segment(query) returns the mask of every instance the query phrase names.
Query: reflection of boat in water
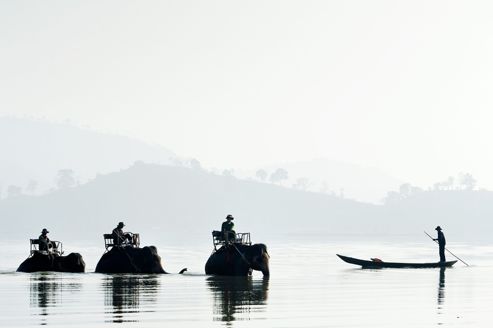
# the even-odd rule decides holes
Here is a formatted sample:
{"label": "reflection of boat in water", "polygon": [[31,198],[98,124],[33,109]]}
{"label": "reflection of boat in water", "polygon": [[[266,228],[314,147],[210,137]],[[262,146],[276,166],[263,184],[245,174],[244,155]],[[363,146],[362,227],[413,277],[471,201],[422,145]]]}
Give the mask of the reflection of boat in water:
{"label": "reflection of boat in water", "polygon": [[214,303],[214,320],[219,321],[224,321],[228,322],[237,320],[248,319],[250,318],[241,318],[241,314],[245,314],[249,315],[252,312],[257,312],[262,309],[261,305],[265,305],[268,295],[268,286],[269,280],[267,276],[262,279],[252,279],[252,277],[232,276],[216,276],[207,278],[207,283],[213,295]]}
{"label": "reflection of boat in water", "polygon": [[457,261],[440,262],[424,263],[405,263],[395,262],[373,261],[363,260],[336,254],[340,258],[344,261],[351,264],[362,266],[362,268],[369,268],[373,269],[378,268],[439,268],[450,267],[454,265]]}
{"label": "reflection of boat in water", "polygon": [[443,268],[440,268],[439,280],[438,289],[437,302],[439,306],[443,304],[445,300],[445,272],[446,268],[445,267],[441,267]]}
{"label": "reflection of boat in water", "polygon": [[141,303],[156,303],[156,296],[160,286],[158,277],[154,275],[107,275],[103,281],[103,286],[105,293],[105,305],[112,308],[111,312],[113,316],[112,321],[117,323],[133,321],[125,316],[140,312]]}

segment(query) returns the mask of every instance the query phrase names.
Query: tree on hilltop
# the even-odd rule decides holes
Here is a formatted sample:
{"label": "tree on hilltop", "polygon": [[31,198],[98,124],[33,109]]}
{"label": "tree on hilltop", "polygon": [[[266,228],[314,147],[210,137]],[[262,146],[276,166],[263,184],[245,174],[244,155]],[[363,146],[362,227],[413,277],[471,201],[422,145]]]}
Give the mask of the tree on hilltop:
{"label": "tree on hilltop", "polygon": [[73,170],[71,169],[62,169],[57,172],[56,180],[56,184],[59,190],[60,189],[65,189],[73,187],[76,185],[76,181],[74,176],[75,174]]}
{"label": "tree on hilltop", "polygon": [[267,179],[268,174],[264,169],[260,169],[256,171],[256,176],[259,180],[264,181]]}
{"label": "tree on hilltop", "polygon": [[278,183],[280,184],[283,180],[287,180],[288,178],[288,171],[282,168],[278,168],[270,175],[269,180],[273,183]]}

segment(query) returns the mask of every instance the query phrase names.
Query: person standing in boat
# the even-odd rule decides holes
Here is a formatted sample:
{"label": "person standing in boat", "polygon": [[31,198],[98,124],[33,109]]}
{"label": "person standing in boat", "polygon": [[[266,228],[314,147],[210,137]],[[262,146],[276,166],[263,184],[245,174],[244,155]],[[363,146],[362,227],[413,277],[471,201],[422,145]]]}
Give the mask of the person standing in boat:
{"label": "person standing in boat", "polygon": [[223,234],[224,240],[227,242],[234,242],[236,237],[236,234],[234,230],[234,223],[231,221],[235,218],[230,214],[226,216],[226,221],[222,223],[221,231]]}
{"label": "person standing in boat", "polygon": [[440,262],[446,262],[445,253],[445,248],[446,242],[445,237],[440,226],[438,226],[434,229],[437,231],[437,238],[433,240],[438,241],[439,247]]}

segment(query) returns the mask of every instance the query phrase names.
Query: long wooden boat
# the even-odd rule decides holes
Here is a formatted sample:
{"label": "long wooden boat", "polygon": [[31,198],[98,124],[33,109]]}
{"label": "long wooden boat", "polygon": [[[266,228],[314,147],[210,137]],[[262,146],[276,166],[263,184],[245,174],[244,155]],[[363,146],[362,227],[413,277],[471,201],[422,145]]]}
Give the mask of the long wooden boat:
{"label": "long wooden boat", "polygon": [[336,254],[340,258],[344,261],[348,263],[361,266],[363,268],[369,268],[373,269],[378,268],[435,268],[450,267],[454,265],[457,261],[456,260],[452,261],[443,262],[421,263],[405,263],[393,262],[373,261],[363,260]]}

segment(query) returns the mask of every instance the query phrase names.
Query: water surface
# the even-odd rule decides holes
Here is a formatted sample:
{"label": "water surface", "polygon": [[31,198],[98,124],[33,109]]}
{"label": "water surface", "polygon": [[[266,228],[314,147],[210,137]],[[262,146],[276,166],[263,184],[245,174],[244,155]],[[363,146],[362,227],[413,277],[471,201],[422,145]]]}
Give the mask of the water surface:
{"label": "water surface", "polygon": [[[433,245],[365,242],[296,242],[290,243],[274,242],[268,246],[271,257],[271,277],[267,279],[258,272],[249,278],[207,276],[203,274],[203,266],[210,252],[210,245],[192,247],[178,246],[173,247],[157,246],[168,271],[177,272],[183,267],[189,267],[189,274],[149,275],[125,275],[46,273],[14,273],[15,267],[24,259],[23,246],[10,243],[3,248],[3,252],[10,252],[8,259],[0,269],[0,327],[29,327],[42,325],[72,327],[108,327],[112,326],[161,327],[165,324],[174,327],[215,327],[220,326],[243,327],[425,327],[437,326],[464,327],[490,327],[490,310],[493,304],[493,247],[486,245],[451,244],[455,251],[471,262],[471,268],[458,263],[453,269],[397,269],[363,270],[345,263],[336,257],[336,253],[362,258],[379,257],[385,260],[414,261],[434,261],[438,254]],[[93,270],[102,251],[97,247],[78,247],[87,262],[88,272]]]}

